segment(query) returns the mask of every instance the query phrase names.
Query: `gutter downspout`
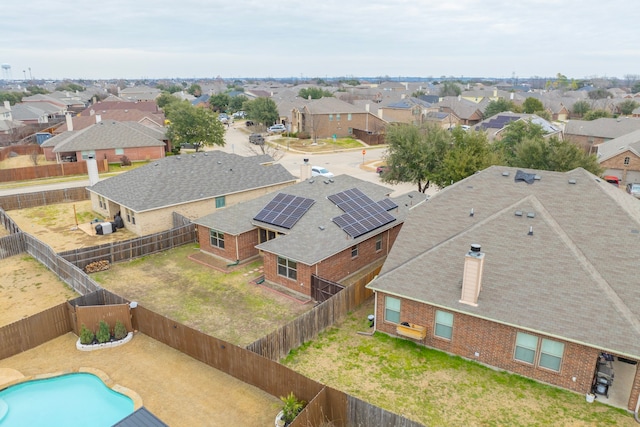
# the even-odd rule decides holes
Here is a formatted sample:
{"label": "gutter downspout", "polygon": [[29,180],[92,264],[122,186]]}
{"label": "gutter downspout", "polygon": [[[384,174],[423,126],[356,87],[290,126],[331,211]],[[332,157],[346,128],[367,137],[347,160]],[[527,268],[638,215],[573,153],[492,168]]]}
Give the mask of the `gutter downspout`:
{"label": "gutter downspout", "polygon": [[238,235],[236,235],[235,238],[236,254],[236,260],[239,260],[239,256],[238,239]]}
{"label": "gutter downspout", "polygon": [[636,421],[636,422],[640,423],[640,418],[638,412],[640,408],[640,396],[639,394],[637,401],[637,402],[634,413],[634,418]]}

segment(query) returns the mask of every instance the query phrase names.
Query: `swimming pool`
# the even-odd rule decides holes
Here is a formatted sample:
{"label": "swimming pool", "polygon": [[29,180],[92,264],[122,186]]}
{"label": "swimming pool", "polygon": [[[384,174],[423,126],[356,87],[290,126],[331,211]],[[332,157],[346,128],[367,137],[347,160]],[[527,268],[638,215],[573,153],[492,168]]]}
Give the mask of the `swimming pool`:
{"label": "swimming pool", "polygon": [[50,378],[29,381],[12,386],[0,392],[0,427],[7,427],[29,426],[34,427],[85,427],[110,427],[134,411],[134,404],[132,399],[108,388],[101,379],[94,375],[86,373],[73,373]]}

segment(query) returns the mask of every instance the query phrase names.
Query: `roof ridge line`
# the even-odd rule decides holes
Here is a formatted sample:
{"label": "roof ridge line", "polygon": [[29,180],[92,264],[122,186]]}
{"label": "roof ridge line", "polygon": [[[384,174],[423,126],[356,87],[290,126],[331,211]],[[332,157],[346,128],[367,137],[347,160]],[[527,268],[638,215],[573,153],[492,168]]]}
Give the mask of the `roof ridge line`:
{"label": "roof ridge line", "polygon": [[628,307],[590,261],[564,230],[536,197],[532,197],[534,205],[543,215],[548,224],[573,254],[576,259],[593,279],[609,300],[640,335],[640,320],[631,311]]}
{"label": "roof ridge line", "polygon": [[407,260],[382,274],[380,277],[383,277],[399,268],[418,260],[450,241],[467,232],[483,225],[495,219],[504,213],[521,205],[522,201],[536,197],[532,195],[525,196],[526,197],[519,199],[514,203],[490,215],[486,218],[470,225],[444,240],[434,245],[426,251],[421,253],[415,257]]}

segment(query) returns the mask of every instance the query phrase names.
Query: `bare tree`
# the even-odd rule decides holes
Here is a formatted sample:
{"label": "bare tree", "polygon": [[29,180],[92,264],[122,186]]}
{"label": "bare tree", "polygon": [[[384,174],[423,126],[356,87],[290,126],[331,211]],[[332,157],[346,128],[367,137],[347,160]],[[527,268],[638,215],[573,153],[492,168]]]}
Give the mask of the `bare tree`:
{"label": "bare tree", "polygon": [[266,142],[262,144],[252,144],[248,146],[249,151],[256,155],[262,155],[266,154],[273,158],[274,162],[279,161],[284,156],[284,152],[280,148],[280,147],[274,144],[270,144]]}
{"label": "bare tree", "polygon": [[34,166],[38,166],[39,154],[39,147],[33,147],[29,154]]}

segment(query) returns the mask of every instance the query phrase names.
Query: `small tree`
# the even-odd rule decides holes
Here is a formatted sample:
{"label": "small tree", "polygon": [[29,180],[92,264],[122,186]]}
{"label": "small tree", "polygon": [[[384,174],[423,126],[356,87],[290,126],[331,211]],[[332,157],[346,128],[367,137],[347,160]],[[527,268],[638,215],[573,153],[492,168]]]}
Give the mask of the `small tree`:
{"label": "small tree", "polygon": [[126,327],[124,325],[120,320],[117,320],[115,324],[114,331],[114,338],[118,340],[120,340],[126,337],[127,333]]}
{"label": "small tree", "polygon": [[591,108],[589,103],[587,101],[581,100],[574,103],[572,110],[573,113],[577,115],[582,116],[588,112]]}
{"label": "small tree", "polygon": [[84,324],[82,324],[80,334],[80,340],[81,344],[86,345],[91,344],[93,341],[95,336],[93,332],[87,328]]}
{"label": "small tree", "polygon": [[544,110],[544,106],[542,102],[541,101],[537,99],[532,97],[528,97],[523,103],[522,107],[524,112],[530,114],[532,114],[538,111],[542,111]]}
{"label": "small tree", "polygon": [[99,328],[96,337],[99,343],[104,343],[110,340],[111,337],[109,325],[103,320],[101,320],[99,324]]}

